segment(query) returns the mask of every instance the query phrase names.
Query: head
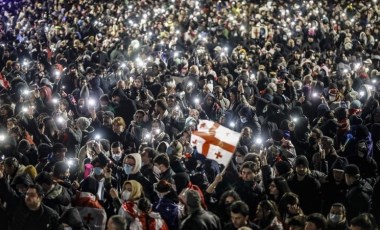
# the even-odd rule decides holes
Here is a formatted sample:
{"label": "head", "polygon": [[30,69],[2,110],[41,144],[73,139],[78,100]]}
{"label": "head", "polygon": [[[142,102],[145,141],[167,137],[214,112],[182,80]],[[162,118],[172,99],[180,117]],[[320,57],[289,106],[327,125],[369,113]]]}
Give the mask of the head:
{"label": "head", "polygon": [[134,154],[127,154],[123,161],[123,166],[124,172],[128,175],[132,174],[136,174],[140,171],[141,167],[141,155],[137,153],[132,153]]}
{"label": "head", "polygon": [[50,173],[43,171],[36,177],[35,182],[43,188],[44,193],[47,193],[54,185],[54,179],[52,175]]}
{"label": "head", "polygon": [[25,199],[25,203],[29,210],[35,211],[39,209],[41,205],[41,204],[44,194],[43,188],[39,185],[38,184],[34,185],[29,185],[28,189],[26,193]]}
{"label": "head", "polygon": [[282,197],[282,195],[288,192],[290,192],[290,189],[288,185],[286,180],[282,177],[277,177],[272,180],[272,181],[269,185],[269,194],[272,196],[280,198]]}
{"label": "head", "polygon": [[256,176],[260,173],[260,168],[258,164],[254,162],[250,161],[245,161],[241,166],[240,173],[240,177],[245,181],[255,181]]}
{"label": "head", "polygon": [[160,154],[156,156],[153,161],[154,165],[155,168],[156,166],[160,173],[164,173],[165,172],[169,169],[170,165],[170,161],[168,156],[166,155],[168,154]]}
{"label": "head", "polygon": [[144,165],[148,165],[153,164],[153,159],[158,155],[157,151],[150,147],[145,147],[141,152],[141,157],[143,166]]}
{"label": "head", "polygon": [[350,186],[356,182],[356,181],[360,179],[360,171],[358,167],[354,164],[350,164],[346,166],[344,170],[345,181],[348,186]]}
{"label": "head", "polygon": [[123,230],[127,229],[127,222],[125,217],[118,215],[114,215],[109,218],[107,225],[107,229],[110,230]]}
{"label": "head", "polygon": [[197,210],[202,209],[201,202],[201,198],[198,192],[198,191],[190,189],[188,190],[187,190],[185,194],[186,206],[188,209],[190,213]]}
{"label": "head", "polygon": [[123,118],[121,117],[115,117],[112,122],[112,126],[113,132],[117,133],[118,134],[122,133],[122,131],[123,133],[126,127],[126,124]]}
{"label": "head", "polygon": [[376,227],[376,223],[372,214],[367,213],[363,213],[358,216],[353,218],[350,222],[350,229],[353,230],[368,230],[377,229]]}
{"label": "head", "polygon": [[245,203],[242,201],[236,201],[232,203],[230,209],[231,221],[233,225],[236,229],[240,229],[239,228],[247,225],[248,224],[249,216],[249,206]]}
{"label": "head", "polygon": [[134,180],[125,181],[122,187],[122,192],[121,196],[122,200],[127,201],[136,201],[140,199],[140,198],[144,196],[143,189],[142,185],[138,182]]}
{"label": "head", "polygon": [[53,147],[53,157],[55,161],[63,161],[66,155],[67,151],[67,147],[61,143],[57,142],[59,143],[54,144]]}
{"label": "head", "polygon": [[327,223],[326,219],[322,214],[318,213],[314,213],[307,216],[306,221],[305,230],[323,230],[327,229]]}
{"label": "head", "polygon": [[302,155],[298,156],[297,156],[295,160],[295,170],[298,177],[303,177],[307,174],[309,169],[309,165],[308,161],[306,157]]}
{"label": "head", "polygon": [[256,218],[260,220],[264,220],[269,221],[273,220],[273,218],[281,216],[279,214],[279,212],[276,203],[273,202],[275,201],[269,200],[264,200],[260,202],[257,208],[256,214]]}
{"label": "head", "polygon": [[116,161],[122,160],[123,154],[124,156],[124,151],[123,144],[121,142],[117,141],[111,144],[111,157]]}
{"label": "head", "polygon": [[19,162],[16,158],[12,157],[8,157],[10,158],[6,158],[4,162],[4,172],[8,175],[14,176],[16,173],[19,167]]}
{"label": "head", "polygon": [[344,205],[340,203],[335,203],[331,205],[330,211],[327,217],[328,224],[333,226],[338,224],[345,223],[346,221],[346,210]]}
{"label": "head", "polygon": [[56,179],[64,180],[68,180],[68,179],[70,175],[70,169],[69,165],[65,162],[64,161],[60,161],[60,162],[55,163],[53,170],[53,177]]}

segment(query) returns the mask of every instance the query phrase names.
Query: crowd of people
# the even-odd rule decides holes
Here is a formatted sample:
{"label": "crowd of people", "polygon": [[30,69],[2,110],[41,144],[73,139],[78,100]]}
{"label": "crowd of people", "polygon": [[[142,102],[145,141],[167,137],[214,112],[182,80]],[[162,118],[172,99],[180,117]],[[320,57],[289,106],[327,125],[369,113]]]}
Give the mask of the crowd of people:
{"label": "crowd of people", "polygon": [[[380,9],[377,0],[326,0],[322,1],[282,0],[275,1],[253,0],[249,1],[233,0],[140,0],[136,1],[100,0],[0,0],[0,228],[14,230],[53,229],[168,230],[297,229],[317,230],[338,229],[373,230],[380,224],[380,184],[379,180],[380,146]],[[227,166],[206,158],[191,142],[191,136],[201,120],[210,120],[242,134],[231,161]]]}

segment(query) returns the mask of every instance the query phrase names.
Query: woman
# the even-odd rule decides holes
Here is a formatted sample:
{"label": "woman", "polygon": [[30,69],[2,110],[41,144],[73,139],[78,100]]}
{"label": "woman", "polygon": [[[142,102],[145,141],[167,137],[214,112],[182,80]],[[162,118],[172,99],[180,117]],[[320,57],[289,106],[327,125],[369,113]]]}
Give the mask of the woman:
{"label": "woman", "polygon": [[280,202],[280,200],[284,194],[290,192],[290,189],[286,180],[282,177],[277,177],[273,179],[272,180],[269,185],[268,193],[269,193],[270,200],[274,201],[278,206]]}
{"label": "woman", "polygon": [[113,203],[115,208],[118,209],[118,215],[120,215],[124,217],[128,220],[129,223],[133,221],[138,215],[138,210],[137,203],[140,198],[144,197],[143,189],[142,185],[138,182],[134,180],[125,181],[122,187],[122,192],[120,198],[119,197],[117,192],[116,189],[111,189],[110,194],[113,199]]}
{"label": "woman", "polygon": [[225,224],[229,222],[231,218],[230,210],[230,206],[236,201],[237,201],[241,200],[238,194],[233,190],[227,190],[229,191],[225,191],[221,196],[217,205],[217,206],[214,207],[215,210],[211,210],[210,208],[210,211],[213,211],[219,216],[222,223],[223,224]]}
{"label": "woman", "polygon": [[129,229],[144,230],[169,230],[169,229],[165,221],[161,218],[160,214],[156,212],[152,212],[152,205],[150,201],[147,198],[143,197],[138,202],[138,208],[139,210],[137,218],[132,222]]}
{"label": "woman", "polygon": [[282,218],[282,222],[284,226],[285,229],[288,229],[288,224],[291,218],[292,218],[296,216],[304,216],[302,210],[299,205],[299,199],[297,194],[290,192],[284,194],[280,200],[279,207],[279,211]]}
{"label": "woman", "polygon": [[259,203],[256,213],[256,217],[255,221],[260,227],[260,229],[271,230],[282,230],[283,226],[280,219],[280,215],[277,206],[273,201],[269,200],[264,200]]}

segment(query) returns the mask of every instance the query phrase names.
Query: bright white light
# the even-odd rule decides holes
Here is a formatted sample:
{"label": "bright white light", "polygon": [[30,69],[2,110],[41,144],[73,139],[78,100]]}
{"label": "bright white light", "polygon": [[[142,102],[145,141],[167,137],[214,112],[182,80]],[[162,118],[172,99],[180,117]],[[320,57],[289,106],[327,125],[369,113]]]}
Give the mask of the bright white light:
{"label": "bright white light", "polygon": [[255,142],[257,144],[262,144],[263,141],[262,138],[261,139],[260,137],[256,139]]}
{"label": "bright white light", "polygon": [[61,116],[57,118],[57,122],[61,124],[64,123],[65,119]]}
{"label": "bright white light", "polygon": [[230,122],[229,126],[232,128],[234,128],[236,126],[235,122]]}
{"label": "bright white light", "polygon": [[28,110],[28,108],[26,107],[22,107],[22,112],[27,112]]}
{"label": "bright white light", "polygon": [[96,102],[93,98],[90,98],[88,101],[88,105],[93,106],[97,103]]}
{"label": "bright white light", "polygon": [[52,101],[53,104],[58,104],[59,100],[58,98],[53,98]]}
{"label": "bright white light", "polygon": [[98,134],[96,134],[94,138],[95,140],[99,140],[100,139],[100,135]]}
{"label": "bright white light", "polygon": [[364,91],[360,91],[359,94],[361,97],[365,95],[365,92]]}
{"label": "bright white light", "polygon": [[194,101],[194,102],[197,106],[200,102],[200,99],[199,98],[195,98]]}
{"label": "bright white light", "polygon": [[[1,142],[5,140],[6,136],[4,134],[0,134],[0,140]],[[3,154],[2,159],[4,159],[4,155]]]}

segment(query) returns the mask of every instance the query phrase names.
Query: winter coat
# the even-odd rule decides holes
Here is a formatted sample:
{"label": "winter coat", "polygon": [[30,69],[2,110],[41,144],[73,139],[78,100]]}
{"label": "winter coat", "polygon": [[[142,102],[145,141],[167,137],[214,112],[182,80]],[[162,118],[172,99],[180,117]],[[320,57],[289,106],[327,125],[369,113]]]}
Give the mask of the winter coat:
{"label": "winter coat", "polygon": [[212,213],[204,210],[202,209],[198,209],[200,210],[193,211],[187,218],[182,221],[180,230],[218,230],[222,229],[221,223],[219,217]]}
{"label": "winter coat", "polygon": [[158,212],[160,214],[167,224],[169,229],[172,230],[176,230],[179,228],[180,220],[179,216],[180,212],[180,210],[177,203],[170,199],[163,197],[158,202],[153,205],[153,210],[154,212]]}
{"label": "winter coat", "polygon": [[298,181],[297,179],[297,175],[292,176],[288,181],[289,189],[290,187],[291,191],[299,196],[300,206],[302,210],[303,210],[305,214],[308,214],[316,212],[320,212],[321,206],[320,188],[321,186],[318,180],[313,177],[309,174],[308,173],[302,181]]}
{"label": "winter coat", "polygon": [[347,218],[349,221],[354,217],[358,216],[359,214],[369,212],[370,208],[371,200],[370,200],[373,190],[373,189],[367,182],[358,180],[348,187],[348,189],[346,195],[345,204],[347,216]]}
{"label": "winter coat", "polygon": [[9,215],[9,225],[10,229],[15,230],[64,230],[63,226],[59,222],[59,217],[57,213],[42,203],[39,209],[35,211],[31,211],[26,205],[23,197],[19,197],[7,182],[5,178],[0,178],[0,198],[7,203],[7,207],[6,211]]}
{"label": "winter coat", "polygon": [[46,193],[43,199],[43,203],[54,210],[60,215],[64,212],[66,208],[68,208],[71,202],[71,198],[69,194],[66,189],[62,186],[58,184],[56,184],[51,190]]}
{"label": "winter coat", "polygon": [[236,183],[235,188],[235,190],[239,195],[242,201],[243,201],[248,204],[250,212],[250,219],[254,219],[253,218],[256,214],[256,210],[259,203],[261,201],[265,198],[264,190],[261,185],[253,181],[244,181],[241,179]]}

